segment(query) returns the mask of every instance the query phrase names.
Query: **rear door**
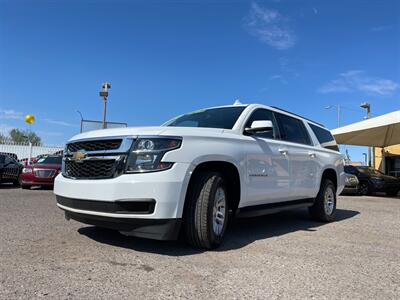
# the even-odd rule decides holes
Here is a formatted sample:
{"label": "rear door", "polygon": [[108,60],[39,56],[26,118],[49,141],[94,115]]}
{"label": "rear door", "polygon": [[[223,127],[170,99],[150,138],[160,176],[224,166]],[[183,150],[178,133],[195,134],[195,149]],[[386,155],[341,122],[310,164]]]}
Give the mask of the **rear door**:
{"label": "rear door", "polygon": [[298,199],[310,198],[315,197],[315,191],[319,185],[318,181],[319,167],[317,159],[317,154],[315,150],[310,136],[302,120],[291,116],[279,113],[275,113],[275,116],[279,125],[279,128],[282,140],[289,159],[290,171],[290,191],[293,200]]}
{"label": "rear door", "polygon": [[282,143],[279,136],[279,129],[273,114],[269,109],[255,109],[246,122],[245,128],[251,127],[252,121],[265,120],[271,120],[274,126],[274,131],[263,132],[257,133],[250,136],[245,136],[245,144],[247,179],[247,195],[245,201],[241,201],[241,205],[246,206],[257,205],[288,200],[290,198],[289,189],[290,178],[289,175],[289,160],[285,152],[282,152]]}

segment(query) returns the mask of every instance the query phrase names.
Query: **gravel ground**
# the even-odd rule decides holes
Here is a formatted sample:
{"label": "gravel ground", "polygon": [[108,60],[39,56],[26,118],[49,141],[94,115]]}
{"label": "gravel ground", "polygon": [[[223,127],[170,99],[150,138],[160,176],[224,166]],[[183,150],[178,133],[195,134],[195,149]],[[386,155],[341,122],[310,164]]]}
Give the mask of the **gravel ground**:
{"label": "gravel ground", "polygon": [[400,199],[381,197],[340,197],[338,207],[338,222],[323,224],[309,221],[305,210],[292,211],[263,217],[236,221],[229,230],[223,247],[216,251],[204,252],[193,250],[182,242],[162,242],[123,236],[116,232],[101,230],[74,221],[66,222],[62,212],[56,206],[52,190],[22,190],[3,185],[0,189],[0,299],[26,298],[77,299],[122,299],[126,298],[141,299],[145,298],[170,299],[182,298],[233,299],[253,298],[262,299],[274,299],[278,298],[295,299],[313,298],[320,299],[400,299]]}

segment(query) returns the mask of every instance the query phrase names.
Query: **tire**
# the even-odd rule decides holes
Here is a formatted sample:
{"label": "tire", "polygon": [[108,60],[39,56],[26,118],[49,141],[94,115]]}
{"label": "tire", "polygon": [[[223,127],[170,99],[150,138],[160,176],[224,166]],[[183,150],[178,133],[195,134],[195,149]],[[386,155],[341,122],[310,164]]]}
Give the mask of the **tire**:
{"label": "tire", "polygon": [[368,182],[361,182],[358,189],[358,195],[364,196],[369,195],[371,194],[370,189]]}
{"label": "tire", "polygon": [[325,222],[330,222],[335,220],[336,208],[337,199],[336,194],[336,190],[335,186],[331,180],[324,178],[322,181],[320,189],[318,194],[313,205],[314,206],[309,207],[309,212],[313,220]]}
{"label": "tire", "polygon": [[12,182],[13,186],[17,186],[16,187],[20,185],[20,183],[18,179],[17,179]]}
{"label": "tire", "polygon": [[392,196],[393,197],[398,195],[399,191],[400,190],[389,190],[391,191],[387,191],[386,194],[388,196]]}
{"label": "tire", "polygon": [[21,184],[21,188],[24,189],[30,189],[31,187],[31,185],[27,185]]}
{"label": "tire", "polygon": [[225,181],[222,175],[217,172],[201,172],[193,179],[194,183],[189,190],[186,199],[186,205],[184,215],[184,231],[187,242],[191,245],[197,248],[212,249],[216,248],[221,244],[227,227],[229,214],[228,211],[228,194]]}

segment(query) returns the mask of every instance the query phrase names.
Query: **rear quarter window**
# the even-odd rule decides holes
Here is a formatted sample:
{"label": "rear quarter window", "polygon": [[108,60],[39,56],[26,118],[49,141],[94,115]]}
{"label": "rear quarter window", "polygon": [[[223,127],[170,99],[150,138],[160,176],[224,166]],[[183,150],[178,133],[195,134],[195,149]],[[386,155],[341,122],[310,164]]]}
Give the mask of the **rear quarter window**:
{"label": "rear quarter window", "polygon": [[335,151],[339,151],[338,145],[329,130],[320,127],[313,124],[309,123],[309,125],[317,138],[321,146],[327,149],[333,150]]}

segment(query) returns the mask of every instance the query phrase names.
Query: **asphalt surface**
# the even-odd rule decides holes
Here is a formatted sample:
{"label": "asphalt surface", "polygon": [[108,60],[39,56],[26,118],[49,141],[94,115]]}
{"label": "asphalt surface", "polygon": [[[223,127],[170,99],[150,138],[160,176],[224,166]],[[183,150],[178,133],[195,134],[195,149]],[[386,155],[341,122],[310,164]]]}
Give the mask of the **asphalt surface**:
{"label": "asphalt surface", "polygon": [[338,222],[323,224],[310,221],[305,210],[299,210],[235,222],[228,232],[224,245],[216,251],[205,252],[193,250],[182,242],[162,242],[123,236],[116,232],[97,229],[93,227],[64,219],[63,212],[56,207],[52,190],[22,190],[3,185],[0,189],[0,299],[26,299],[39,298],[60,299],[146,299],[150,298],[163,299],[189,298],[194,299],[242,299],[247,298],[270,299],[284,298],[289,299],[368,299],[400,299],[400,198],[372,197],[340,197],[338,205]]}

